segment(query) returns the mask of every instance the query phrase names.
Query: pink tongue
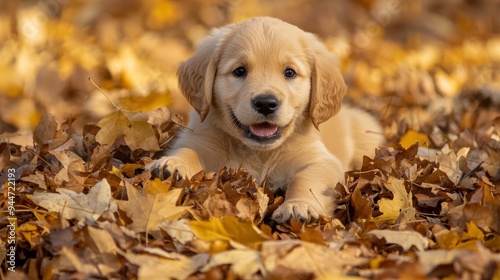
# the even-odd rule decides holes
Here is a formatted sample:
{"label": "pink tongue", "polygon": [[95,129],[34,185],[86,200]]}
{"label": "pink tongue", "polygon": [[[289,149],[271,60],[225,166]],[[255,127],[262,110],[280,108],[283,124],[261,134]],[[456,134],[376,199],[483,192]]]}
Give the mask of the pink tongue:
{"label": "pink tongue", "polygon": [[274,135],[278,129],[278,126],[272,125],[268,123],[264,123],[260,124],[252,125],[249,127],[251,133],[257,136],[262,137],[268,137]]}

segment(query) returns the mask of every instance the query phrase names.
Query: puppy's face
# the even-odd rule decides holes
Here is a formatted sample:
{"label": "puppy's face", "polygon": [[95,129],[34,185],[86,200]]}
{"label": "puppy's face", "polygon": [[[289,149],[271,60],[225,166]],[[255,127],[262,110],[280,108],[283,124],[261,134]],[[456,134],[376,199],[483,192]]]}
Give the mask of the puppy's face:
{"label": "puppy's face", "polygon": [[213,94],[213,107],[215,115],[216,124],[237,139],[254,149],[263,150],[272,149],[278,146],[291,135],[297,125],[303,121],[303,115],[308,107],[311,88],[311,74],[310,59],[307,55],[306,44],[297,29],[291,28],[283,30],[282,26],[273,25],[266,28],[262,26],[243,26],[241,31],[236,33],[226,41],[222,48],[214,83]]}
{"label": "puppy's face", "polygon": [[198,112],[203,121],[210,111],[210,122],[253,149],[260,150],[268,150],[276,148],[292,135],[296,128],[312,121],[316,128],[339,110],[346,87],[337,66],[336,58],[313,35],[280,20],[266,17],[259,17],[217,29],[201,43],[194,55],[180,66],[178,73],[180,87],[187,99]]}

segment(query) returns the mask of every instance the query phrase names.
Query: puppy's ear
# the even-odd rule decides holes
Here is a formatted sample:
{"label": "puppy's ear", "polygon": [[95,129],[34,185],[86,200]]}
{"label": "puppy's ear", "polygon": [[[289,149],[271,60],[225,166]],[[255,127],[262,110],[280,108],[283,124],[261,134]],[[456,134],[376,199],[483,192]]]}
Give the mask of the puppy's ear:
{"label": "puppy's ear", "polygon": [[319,125],[335,115],[340,109],[343,97],[346,95],[347,87],[340,71],[337,58],[333,53],[329,52],[325,46],[312,34],[310,34],[312,38],[308,38],[312,53],[311,93],[310,108],[310,113],[314,126],[319,130]]}
{"label": "puppy's ear", "polygon": [[205,119],[209,111],[212,99],[212,94],[214,82],[220,57],[221,46],[223,45],[226,35],[231,30],[227,27],[213,30],[211,35],[203,40],[193,55],[186,61],[181,64],[177,72],[178,80],[181,91],[188,101],[200,115],[201,122]]}

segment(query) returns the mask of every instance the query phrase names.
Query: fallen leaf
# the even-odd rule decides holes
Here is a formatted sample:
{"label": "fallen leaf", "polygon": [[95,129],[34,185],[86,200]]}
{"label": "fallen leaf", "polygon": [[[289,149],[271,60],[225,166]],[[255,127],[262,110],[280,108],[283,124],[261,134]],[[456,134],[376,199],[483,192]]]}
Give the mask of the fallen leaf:
{"label": "fallen leaf", "polygon": [[460,236],[457,232],[444,228],[437,226],[433,228],[433,233],[437,243],[438,247],[438,248],[443,249],[450,250],[456,248],[456,247],[460,241]]}
{"label": "fallen leaf", "polygon": [[487,203],[483,204],[479,203],[469,203],[464,206],[464,215],[467,221],[472,221],[478,226],[487,232],[489,232],[492,230],[496,232],[500,232],[500,202],[497,201],[496,203]]}
{"label": "fallen leaf", "polygon": [[104,211],[108,210],[112,212],[116,212],[116,204],[112,199],[110,186],[107,181],[104,179],[93,186],[90,190],[88,194],[78,193],[62,188],[58,188],[55,190],[59,193],[50,193],[36,192],[32,195],[27,195],[28,198],[38,205],[50,211],[53,211],[61,214],[66,220],[74,219],[78,220],[78,225],[84,225],[87,220],[96,221]]}
{"label": "fallen leaf", "polygon": [[410,129],[402,136],[399,142],[401,146],[407,149],[416,143],[420,144],[419,145],[419,146],[426,147],[430,146],[430,142],[429,138],[426,134],[420,133],[411,129]]}
{"label": "fallen leaf", "polygon": [[463,233],[461,237],[461,242],[467,241],[470,240],[478,240],[484,242],[484,234],[477,226],[473,221],[471,221],[467,223],[467,229],[466,233]]}
{"label": "fallen leaf", "polygon": [[166,232],[175,242],[179,242],[181,245],[185,245],[188,242],[192,241],[195,236],[188,224],[189,221],[185,219],[181,219],[179,220],[165,221],[160,224],[160,228]]}
{"label": "fallen leaf", "polygon": [[38,185],[38,187],[44,190],[47,190],[47,186],[45,181],[45,177],[44,173],[38,171],[33,174],[31,174],[27,176],[21,178],[22,181],[34,183],[34,184]]}
{"label": "fallen leaf", "polygon": [[[327,279],[341,279],[340,277],[345,276],[344,266],[367,264],[368,260],[362,257],[355,257],[354,255],[341,253],[322,245],[298,240],[282,240],[280,241],[270,241],[264,242],[261,250],[264,263],[266,269],[270,274],[274,274],[284,268],[290,274],[287,276],[298,275],[313,275],[320,278]],[[336,260],[334,261],[324,261],[326,260]]]}
{"label": "fallen leaf", "polygon": [[[433,270],[441,266],[451,264],[456,257],[462,254],[465,254],[469,251],[465,250],[445,250],[441,249],[439,250],[432,250],[417,252],[418,259],[423,269],[424,274],[427,275],[431,274]],[[452,274],[453,270],[448,267],[448,275]]]}
{"label": "fallen leaf", "polygon": [[57,174],[54,179],[54,182],[59,185],[64,185],[68,183],[71,185],[75,185],[79,190],[83,189],[83,185],[86,179],[87,178],[81,175],[86,171],[85,164],[82,158],[75,154],[74,152],[61,150],[53,150],[49,152],[54,155],[59,161],[63,167]]}
{"label": "fallen leaf", "polygon": [[265,192],[263,187],[257,187],[256,190],[255,194],[257,203],[258,203],[259,209],[258,211],[260,218],[257,222],[258,223],[262,222],[268,210],[269,198],[269,197]]}
{"label": "fallen leaf", "polygon": [[123,266],[119,258],[118,253],[119,250],[115,243],[113,236],[109,232],[105,230],[92,227],[88,226],[87,229],[88,233],[86,241],[86,245],[91,248],[92,253],[92,259],[97,262],[97,266],[102,275],[106,276],[110,276],[114,273],[118,273],[118,272]]}
{"label": "fallen leaf", "polygon": [[386,183],[385,182],[385,186],[393,195],[393,199],[381,198],[378,202],[379,209],[383,214],[374,218],[375,221],[380,224],[393,224],[400,215],[402,211],[408,208],[413,208],[412,204],[411,195],[406,191],[403,179],[397,179],[393,177],[389,177]]}
{"label": "fallen leaf", "polygon": [[167,185],[162,182],[159,178],[155,178],[152,180],[148,181],[148,183],[145,189],[146,194],[155,195],[163,193],[167,193],[171,191]]}
{"label": "fallen leaf", "polygon": [[126,187],[128,199],[127,201],[118,200],[116,202],[119,208],[122,209],[133,222],[126,227],[136,232],[146,232],[159,237],[159,226],[162,222],[177,219],[187,212],[187,210],[191,208],[190,206],[176,206],[177,200],[183,189],[172,189],[168,192],[164,193],[150,194],[146,192],[141,192],[126,182]]}
{"label": "fallen leaf", "polygon": [[96,275],[100,275],[99,270],[95,262],[89,259],[83,258],[76,252],[72,249],[67,247],[63,247],[60,252],[60,256],[64,261],[69,263],[78,272],[89,275],[93,274]]}
{"label": "fallen leaf", "polygon": [[236,209],[237,209],[239,213],[238,213],[237,217],[243,220],[246,220],[253,221],[255,217],[259,210],[259,205],[257,201],[251,200],[247,198],[241,198],[236,204]]}
{"label": "fallen leaf", "polygon": [[260,252],[255,250],[239,249],[241,250],[233,250],[221,252],[211,256],[210,261],[200,271],[205,272],[215,267],[222,265],[231,265],[230,269],[240,278],[250,277],[254,275],[260,271],[263,276],[266,277],[266,271],[263,264]]}
{"label": "fallen leaf", "polygon": [[179,254],[178,259],[170,259],[153,255],[144,254],[122,253],[123,256],[131,263],[139,267],[138,278],[141,279],[185,279],[203,267],[208,262],[209,258],[209,254],[199,254],[189,258]]}
{"label": "fallen leaf", "polygon": [[464,172],[461,169],[459,165],[460,158],[466,158],[471,148],[465,147],[461,148],[457,153],[453,152],[448,146],[442,147],[441,154],[438,155],[439,169],[446,173],[448,177],[454,184],[458,184]]}
{"label": "fallen leaf", "polygon": [[369,235],[373,235],[380,239],[385,239],[386,242],[390,244],[396,244],[401,246],[404,251],[409,251],[413,246],[419,251],[423,251],[429,247],[429,243],[428,239],[424,237],[420,234],[418,232],[405,230],[406,231],[384,230],[372,230],[367,233]]}
{"label": "fallen leaf", "polygon": [[132,150],[139,149],[139,148],[148,151],[159,151],[160,149],[156,136],[151,124],[147,122],[149,117],[140,112],[127,112],[119,110],[100,120],[97,124],[101,129],[96,135],[96,141],[103,145],[112,145],[119,137],[123,136],[127,144]]}
{"label": "fallen leaf", "polygon": [[264,234],[251,222],[240,221],[237,217],[230,216],[226,216],[221,219],[212,218],[208,221],[192,221],[188,223],[197,238],[207,241],[226,240],[233,244],[240,244],[249,247],[253,249],[257,249],[263,241],[268,240],[268,237]]}

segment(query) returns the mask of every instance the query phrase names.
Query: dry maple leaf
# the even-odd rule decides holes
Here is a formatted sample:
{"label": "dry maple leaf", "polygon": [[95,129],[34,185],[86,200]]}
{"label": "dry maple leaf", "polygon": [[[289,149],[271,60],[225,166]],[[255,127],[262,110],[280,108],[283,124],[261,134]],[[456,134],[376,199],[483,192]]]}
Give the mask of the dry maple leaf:
{"label": "dry maple leaf", "polygon": [[86,171],[83,159],[74,153],[70,151],[66,150],[53,150],[49,152],[56,157],[62,165],[64,167],[55,175],[54,182],[58,185],[64,185],[64,183],[71,183],[71,185],[75,185],[81,189],[87,177],[82,177],[80,174]]}
{"label": "dry maple leaf", "polygon": [[36,184],[40,189],[47,190],[47,186],[45,180],[45,174],[39,171],[35,171],[35,173],[21,178],[22,181],[29,182]]}
{"label": "dry maple leaf", "polygon": [[58,147],[65,142],[69,137],[63,129],[57,130],[57,123],[54,116],[49,114],[42,118],[40,122],[35,128],[33,134],[33,141],[39,145],[48,144],[50,149]]}
{"label": "dry maple leaf", "polygon": [[88,233],[87,238],[85,241],[86,245],[91,248],[91,258],[96,262],[99,269],[103,276],[107,276],[109,277],[111,273],[115,273],[121,269],[122,265],[118,257],[117,252],[120,250],[117,246],[112,235],[108,231],[88,226],[86,229]]}
{"label": "dry maple leaf", "polygon": [[75,270],[83,275],[87,276],[94,275],[100,275],[99,270],[94,260],[87,259],[78,254],[74,249],[66,247],[62,247],[61,251],[59,253],[65,265],[70,268]]}
{"label": "dry maple leaf", "polygon": [[128,199],[127,201],[116,201],[120,209],[122,209],[133,222],[127,226],[128,228],[136,232],[146,232],[158,237],[159,237],[159,225],[163,222],[177,219],[183,215],[192,207],[186,206],[176,206],[177,200],[183,189],[173,189],[167,192],[154,194],[139,191],[129,184],[125,182]]}
{"label": "dry maple leaf", "polygon": [[119,110],[100,120],[97,124],[101,129],[96,135],[96,141],[103,145],[112,145],[119,137],[123,136],[125,141],[132,151],[140,148],[147,151],[159,151],[160,149],[156,136],[151,124],[147,122],[148,120],[148,116],[141,112],[127,112]]}
{"label": "dry maple leaf", "polygon": [[456,153],[452,150],[447,145],[441,149],[442,153],[438,155],[439,169],[446,173],[449,179],[456,185],[458,184],[462,177],[463,172],[460,168],[459,163],[460,158],[466,158],[469,153],[470,149],[469,147],[463,147]]}
{"label": "dry maple leaf", "polygon": [[378,201],[379,209],[383,214],[374,218],[375,221],[380,224],[393,224],[400,215],[402,211],[408,208],[413,208],[412,204],[411,195],[406,191],[403,179],[397,179],[391,176],[384,185],[393,195],[393,199],[382,198]]}
{"label": "dry maple leaf", "polygon": [[96,221],[104,211],[109,210],[115,213],[116,209],[116,205],[112,199],[110,186],[105,178],[103,180],[93,186],[90,190],[88,194],[78,193],[62,188],[56,188],[57,193],[36,192],[32,195],[27,195],[28,198],[38,205],[50,211],[56,212],[61,214],[63,218],[70,220],[71,219],[77,219],[79,225],[84,225],[87,220]]}

